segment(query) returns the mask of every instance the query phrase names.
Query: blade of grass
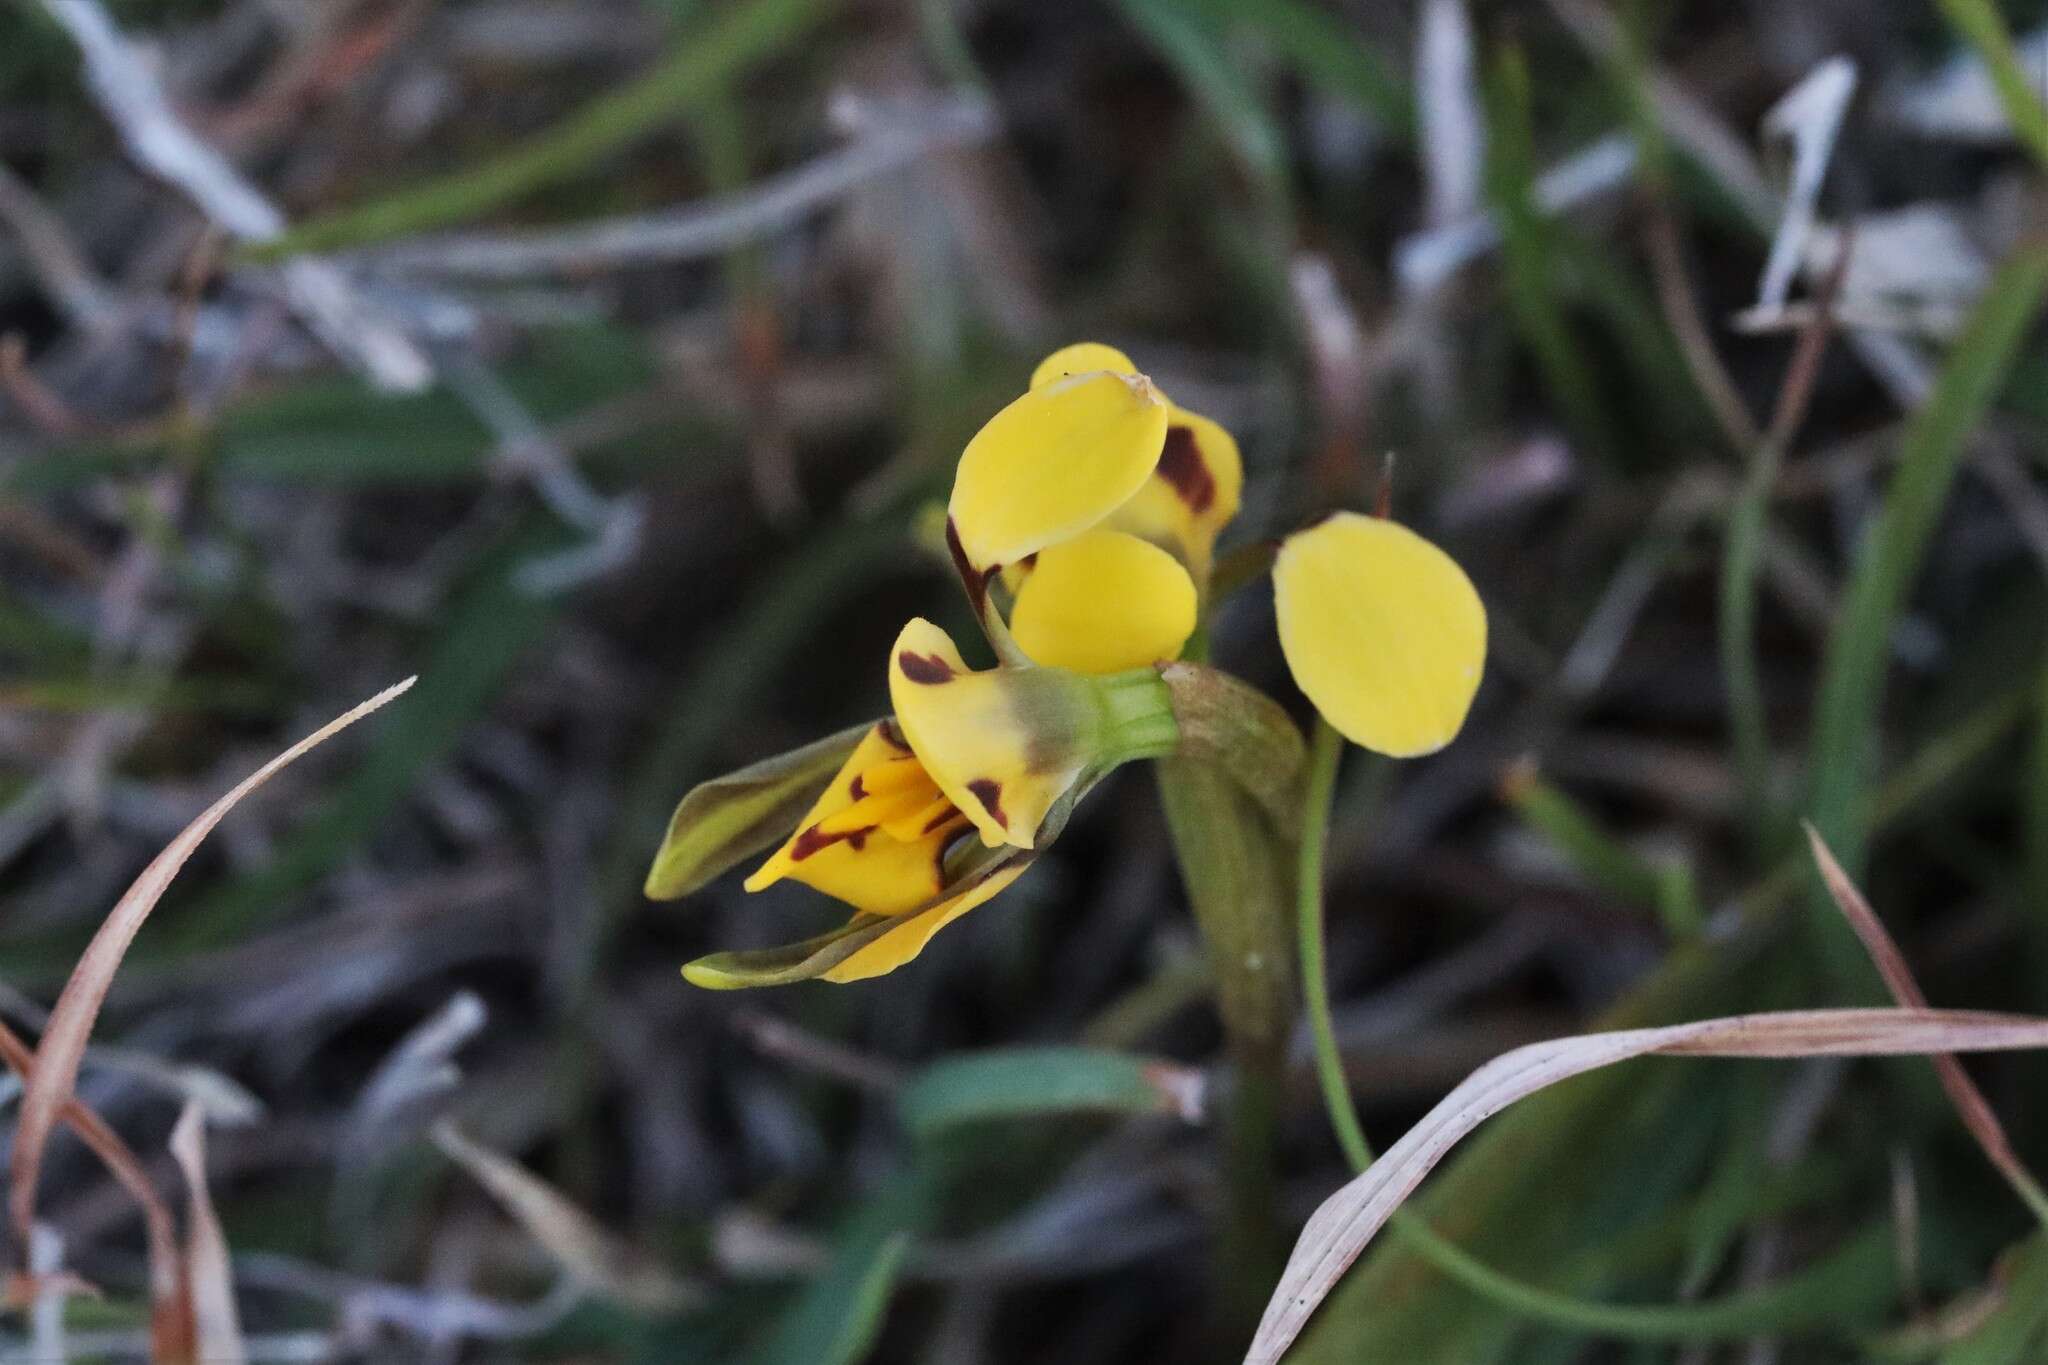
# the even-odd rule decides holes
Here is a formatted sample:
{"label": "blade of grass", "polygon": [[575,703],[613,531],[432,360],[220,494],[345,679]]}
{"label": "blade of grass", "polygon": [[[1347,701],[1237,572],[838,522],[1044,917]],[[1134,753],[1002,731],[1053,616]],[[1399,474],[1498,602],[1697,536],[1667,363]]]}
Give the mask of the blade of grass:
{"label": "blade of grass", "polygon": [[[1927,1009],[1929,1003],[1911,973],[1904,956],[1876,914],[1810,823],[1805,826],[1811,852],[1826,888],[1875,965],[1889,992],[1901,1007]],[[1988,1101],[1954,1055],[1940,1054],[1931,1057],[1942,1086],[1965,1125],[1993,1165],[2048,1230],[2048,1197],[2017,1155]]]}
{"label": "blade of grass", "polygon": [[1415,119],[1412,92],[1399,66],[1365,43],[1359,34],[1340,18],[1297,0],[1193,0],[1194,6],[1206,10],[1214,21],[1234,23],[1262,38],[1276,55],[1296,69],[1303,81],[1331,97],[1346,101],[1377,116],[1403,141],[1413,138]]}
{"label": "blade of grass", "polygon": [[[1823,663],[1812,743],[1809,809],[1813,823],[1853,877],[1861,870],[1870,818],[1867,780],[1892,633],[1947,499],[1969,437],[1996,396],[2048,286],[2048,248],[2035,247],[2016,254],[1993,279],[1924,407],[1914,415],[1902,445],[1900,464],[1880,512],[1864,537]],[[1816,890],[1824,959],[1849,982],[1867,983],[1868,972],[1841,931],[1830,901]]]}
{"label": "blade of grass", "polygon": [[866,1358],[877,1340],[889,1301],[910,1248],[912,1234],[924,1215],[925,1193],[921,1180],[913,1175],[889,1182],[850,1217],[835,1239],[832,1258],[822,1274],[812,1282],[751,1359],[758,1365],[853,1365]]}
{"label": "blade of grass", "polygon": [[2022,63],[2009,30],[1992,0],[1940,0],[1940,7],[1950,23],[1969,42],[1988,69],[2013,131],[2044,169],[2048,169],[2048,108]]}
{"label": "blade of grass", "polygon": [[10,1215],[23,1245],[33,1224],[38,1178],[48,1140],[70,1097],[91,1030],[128,948],[176,874],[214,827],[243,799],[279,771],[321,743],[410,689],[415,679],[409,679],[369,699],[293,745],[239,783],[180,832],[145,869],[109,913],[80,958],[55,1005],[36,1052],[36,1069],[23,1091],[11,1165]]}
{"label": "blade of grass", "polygon": [[1224,48],[1225,38],[1219,27],[1186,6],[1169,0],[1117,0],[1117,8],[1179,76],[1192,99],[1200,106],[1258,188],[1263,202],[1271,208],[1284,207],[1288,201],[1288,170],[1283,136],[1241,63],[1234,62]]}
{"label": "blade of grass", "polygon": [[559,125],[472,168],[302,224],[251,253],[261,259],[356,246],[470,219],[546,185],[591,174],[608,154],[664,125],[720,90],[744,69],[783,48],[830,11],[820,0],[748,0],[743,4],[721,6],[698,28],[683,37],[653,69],[622,88],[591,102]]}
{"label": "blade of grass", "polygon": [[1064,1047],[1018,1048],[955,1055],[926,1067],[906,1085],[898,1100],[898,1113],[906,1129],[917,1138],[928,1139],[951,1128],[989,1120],[1066,1113],[1176,1114],[1191,1123],[1201,1116],[1204,1080],[1198,1071],[1170,1063],[1097,1048]]}
{"label": "blade of grass", "polygon": [[1486,190],[1501,224],[1506,296],[1514,324],[1531,352],[1541,377],[1580,441],[1599,458],[1611,462],[1619,457],[1620,443],[1607,414],[1593,376],[1567,324],[1554,284],[1548,226],[1533,199],[1535,171],[1529,70],[1520,50],[1504,48],[1490,66],[1487,83],[1488,146],[1486,161]]}
{"label": "blade of grass", "polygon": [[1605,831],[1585,808],[1527,767],[1514,770],[1502,784],[1503,797],[1529,825],[1546,837],[1581,875],[1601,890],[1656,913],[1674,939],[1698,934],[1704,921],[1689,869],[1683,862],[1653,862]]}

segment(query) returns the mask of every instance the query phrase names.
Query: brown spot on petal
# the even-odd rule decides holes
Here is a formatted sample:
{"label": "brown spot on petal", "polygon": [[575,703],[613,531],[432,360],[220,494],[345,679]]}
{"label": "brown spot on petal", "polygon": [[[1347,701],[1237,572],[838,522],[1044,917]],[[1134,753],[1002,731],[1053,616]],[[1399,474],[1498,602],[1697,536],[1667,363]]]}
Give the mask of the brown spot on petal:
{"label": "brown spot on petal", "polygon": [[862,775],[857,773],[852,778],[849,785],[849,794],[852,800],[856,802],[866,797],[867,793],[862,779]]}
{"label": "brown spot on petal", "polygon": [[872,825],[835,833],[825,833],[818,826],[814,825],[800,831],[790,848],[789,855],[792,861],[803,861],[835,843],[848,842],[858,852],[864,845],[866,836],[875,829]]}
{"label": "brown spot on petal", "polygon": [[946,526],[946,542],[955,568],[977,617],[985,615],[989,580],[995,570],[983,571],[972,565],[965,553],[953,520],[949,515]]}
{"label": "brown spot on petal", "polygon": [[942,657],[936,654],[920,654],[907,650],[899,653],[897,663],[906,678],[913,682],[926,685],[937,685],[951,680],[954,675],[951,665]]}
{"label": "brown spot on petal", "polygon": [[1158,475],[1169,483],[1184,503],[1196,514],[1206,511],[1214,502],[1216,494],[1215,480],[1202,456],[1192,428],[1176,425],[1169,428],[1157,470]]}
{"label": "brown spot on petal", "polygon": [[967,789],[981,804],[991,819],[1001,828],[1008,830],[1008,819],[1001,805],[1001,784],[993,779],[983,778],[967,782]]}
{"label": "brown spot on petal", "polygon": [[932,817],[921,829],[920,834],[928,834],[940,829],[957,818],[959,814],[955,808],[949,808]]}

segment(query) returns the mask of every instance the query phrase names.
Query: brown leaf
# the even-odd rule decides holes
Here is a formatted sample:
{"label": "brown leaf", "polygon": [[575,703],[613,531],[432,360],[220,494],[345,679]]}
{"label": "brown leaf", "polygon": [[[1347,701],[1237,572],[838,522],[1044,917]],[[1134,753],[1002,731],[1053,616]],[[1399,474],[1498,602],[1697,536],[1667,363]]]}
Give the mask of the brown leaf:
{"label": "brown leaf", "polygon": [[290,747],[249,776],[194,820],[150,863],[113,908],[85,950],[58,999],[38,1046],[34,1074],[25,1080],[11,1169],[10,1211],[23,1245],[33,1222],[38,1178],[47,1142],[72,1093],[81,1060],[94,1023],[128,947],[170,882],[206,836],[242,798],[297,758],[407,690],[415,679],[408,679],[365,702]]}
{"label": "brown leaf", "polygon": [[[1838,863],[1813,824],[1804,825],[1816,863],[1828,891],[1858,937],[1895,1000],[1903,1007],[1924,1009],[1929,1006],[1901,952],[1866,899]],[[1954,1055],[1943,1053],[1931,1057],[1942,1086],[1964,1124],[1997,1169],[2038,1216],[2048,1209],[2048,1199],[2018,1156],[1989,1103]]]}
{"label": "brown leaf", "polygon": [[1558,1081],[1625,1060],[1653,1054],[1777,1058],[1828,1056],[1913,1055],[2048,1047],[2048,1019],[1983,1012],[1912,1009],[1838,1009],[1734,1016],[1666,1027],[1591,1034],[1528,1045],[1495,1058],[1459,1085],[1367,1170],[1326,1199],[1307,1222],[1272,1297],[1246,1359],[1256,1365],[1276,1363],[1314,1311],[1389,1218],[1452,1147],[1488,1117]]}
{"label": "brown leaf", "polygon": [[[133,1150],[91,1109],[68,1095],[59,1108],[59,1116],[86,1143],[141,1208],[145,1224],[152,1302],[152,1358],[163,1362],[190,1358],[192,1338],[190,1301],[186,1291],[173,1216]],[[21,1078],[25,1091],[32,1086],[36,1071],[35,1058],[25,1043],[0,1022],[0,1057]]]}

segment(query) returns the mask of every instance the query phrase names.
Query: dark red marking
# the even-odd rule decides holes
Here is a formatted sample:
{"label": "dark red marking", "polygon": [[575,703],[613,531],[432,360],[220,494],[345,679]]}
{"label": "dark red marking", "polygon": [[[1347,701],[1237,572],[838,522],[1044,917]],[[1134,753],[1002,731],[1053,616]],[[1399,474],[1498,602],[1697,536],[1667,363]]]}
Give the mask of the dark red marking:
{"label": "dark red marking", "polygon": [[876,828],[872,825],[838,833],[824,833],[815,825],[800,831],[790,849],[791,861],[802,861],[837,842],[847,842],[857,851],[864,847],[866,836]]}
{"label": "dark red marking", "polygon": [[958,813],[955,809],[950,807],[931,818],[923,827],[920,833],[927,834],[936,831],[955,819]]}
{"label": "dark red marking", "polygon": [[1008,818],[1001,805],[1001,784],[993,779],[982,778],[967,782],[967,789],[981,804],[989,816],[999,827],[1008,830]]}
{"label": "dark red marking", "polygon": [[955,568],[970,601],[971,606],[978,617],[985,614],[989,580],[995,570],[984,572],[975,568],[966,556],[953,521],[949,515],[946,527],[946,542]]}
{"label": "dark red marking", "polygon": [[855,774],[849,785],[849,793],[852,800],[857,801],[865,798],[867,794],[861,774]]}
{"label": "dark red marking", "polygon": [[1214,502],[1216,494],[1215,480],[1202,456],[1193,431],[1190,427],[1176,425],[1169,428],[1157,470],[1191,511],[1198,514],[1207,510]]}
{"label": "dark red marking", "polygon": [[941,684],[951,680],[954,675],[953,669],[944,658],[935,654],[920,654],[906,650],[899,653],[898,664],[905,677],[913,682],[926,685]]}

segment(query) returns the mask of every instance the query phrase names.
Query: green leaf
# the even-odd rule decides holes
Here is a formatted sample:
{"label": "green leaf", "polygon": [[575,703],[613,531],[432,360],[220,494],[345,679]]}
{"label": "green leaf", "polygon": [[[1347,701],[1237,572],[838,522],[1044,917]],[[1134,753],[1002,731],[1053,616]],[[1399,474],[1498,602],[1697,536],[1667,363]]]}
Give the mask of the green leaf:
{"label": "green leaf", "polygon": [[756,1365],[855,1365],[873,1349],[915,1230],[922,1219],[925,1202],[923,1186],[914,1176],[894,1180],[850,1218],[837,1236],[831,1262],[782,1319],[772,1337],[751,1357]]}
{"label": "green leaf", "polygon": [[968,1123],[1054,1114],[1188,1112],[1194,1073],[1172,1064],[1115,1051],[1083,1047],[1016,1047],[952,1056],[924,1068],[903,1090],[898,1101],[899,1116],[910,1134],[922,1140]]}
{"label": "green leaf", "polygon": [[[1857,557],[1823,664],[1811,755],[1810,818],[1852,877],[1860,874],[1870,815],[1869,775],[1891,637],[1946,502],[1969,438],[1996,397],[2048,287],[2048,249],[2037,247],[2017,253],[1994,277],[1924,406],[1913,415],[1902,445],[1898,470]],[[1871,972],[1831,903],[1821,896],[1815,907],[1829,958],[1848,980],[1867,984]]]}
{"label": "green leaf", "polygon": [[719,7],[716,16],[680,39],[668,55],[643,76],[583,107],[561,124],[474,167],[305,224],[250,253],[261,259],[355,246],[470,219],[546,185],[591,174],[607,154],[656,129],[725,88],[743,70],[787,45],[829,10],[817,0],[752,0],[745,4]]}
{"label": "green leaf", "polygon": [[677,806],[648,873],[643,890],[650,899],[671,900],[691,894],[732,867],[785,837],[824,791],[832,777],[875,723],[865,722],[795,750],[766,759],[693,788]]}

